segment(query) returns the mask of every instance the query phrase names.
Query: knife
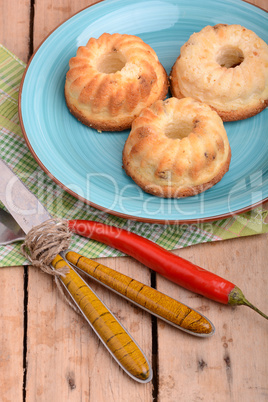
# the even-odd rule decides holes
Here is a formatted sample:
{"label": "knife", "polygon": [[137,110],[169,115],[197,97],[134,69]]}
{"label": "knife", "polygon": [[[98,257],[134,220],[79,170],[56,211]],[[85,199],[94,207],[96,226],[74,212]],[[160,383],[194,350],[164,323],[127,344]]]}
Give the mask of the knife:
{"label": "knife", "polygon": [[[69,250],[65,250],[62,254],[63,258],[74,268],[77,273],[82,272],[109,289],[140,307],[146,311],[165,321],[169,324],[192,335],[200,337],[207,337],[212,336],[215,332],[215,328],[211,321],[197,311],[157,290],[123,274]],[[88,237],[88,234],[83,232],[79,226],[73,224],[74,221],[66,221],[68,227],[72,232],[83,236]],[[46,229],[45,225],[41,225],[41,230]],[[89,221],[83,221],[86,223],[92,223]],[[36,235],[36,226],[35,228],[35,237]]]}
{"label": "knife", "polygon": [[[152,378],[152,370],[147,358],[134,340],[127,331],[106,306],[73,268],[65,261],[61,255],[57,255],[52,262],[52,266],[56,271],[68,265],[69,271],[64,277],[60,276],[59,279],[69,295],[84,317],[110,353],[125,372],[133,379],[142,383],[148,383]],[[0,199],[5,206],[26,234],[34,227],[50,219],[51,216],[38,200],[9,168],[0,157]]]}
{"label": "knife", "polygon": [[[211,322],[197,311],[157,290],[115,270],[70,250],[66,250],[63,244],[62,249],[63,258],[78,272],[82,272],[105,287],[112,291],[153,315],[165,321],[169,324],[192,335],[203,337],[207,337],[214,334],[215,328]],[[0,245],[6,244],[8,239],[14,241],[22,240],[26,237],[24,233],[18,234],[18,230],[22,231],[17,223],[11,215],[2,209],[0,209],[0,222],[4,228],[3,233],[0,233]],[[81,230],[81,222],[85,225],[91,225],[94,221],[69,220],[62,222],[62,226],[59,227],[60,239],[62,234],[66,235],[66,230],[67,226],[71,232],[81,236],[93,238],[93,233],[90,233],[86,230]],[[47,223],[41,225],[41,231],[47,230]],[[50,235],[53,228],[51,224],[48,227]],[[23,249],[27,248],[27,244],[23,243]],[[34,235],[36,238],[37,234],[35,227]],[[26,258],[30,258],[27,251]],[[98,221],[93,223],[98,225]],[[13,227],[13,230],[9,230]]]}

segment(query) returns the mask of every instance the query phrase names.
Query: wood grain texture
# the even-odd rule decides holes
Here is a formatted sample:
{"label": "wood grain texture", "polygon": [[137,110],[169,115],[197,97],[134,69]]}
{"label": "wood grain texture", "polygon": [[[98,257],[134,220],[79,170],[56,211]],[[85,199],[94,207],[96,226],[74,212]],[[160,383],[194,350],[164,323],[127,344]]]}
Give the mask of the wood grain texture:
{"label": "wood grain texture", "polygon": [[[131,380],[117,365],[85,321],[70,309],[57,290],[52,278],[30,267],[26,279],[27,289],[25,293],[23,268],[1,268],[1,280],[0,329],[1,333],[0,354],[1,401],[32,402],[38,401],[139,402],[195,402],[199,401],[220,402],[266,402],[268,398],[267,380],[268,372],[268,329],[267,322],[251,310],[243,306],[233,308],[210,301],[185,290],[157,275],[156,285],[159,290],[198,310],[212,320],[216,328],[216,334],[210,339],[201,339],[190,336],[158,320],[153,332],[151,316],[100,286],[90,281],[93,288],[131,333],[155,367],[157,375],[153,383],[142,385]],[[259,235],[240,239],[198,245],[175,251],[175,253],[234,282],[240,287],[251,302],[267,313],[268,309],[267,286],[267,235]],[[35,49],[53,29],[76,12],[90,5],[94,1],[80,0],[10,0],[0,2],[0,42],[26,62],[30,52]],[[102,263],[145,283],[150,285],[150,271],[129,257],[97,259]],[[263,8],[268,8],[267,0],[252,0],[251,2]],[[24,366],[26,362],[25,389],[23,394]],[[25,294],[28,299],[27,311],[24,312]],[[25,317],[27,321],[27,332],[25,332]],[[24,346],[24,333],[27,341]]]}
{"label": "wood grain texture", "polygon": [[0,315],[0,371],[1,385],[0,398],[1,402],[15,401],[19,402],[23,400],[23,364],[24,320],[24,267],[11,267],[9,268],[0,268],[1,272],[1,292]]}
{"label": "wood grain texture", "polygon": [[[1,385],[0,398],[1,402],[5,402],[14,401],[19,402],[23,401],[24,361],[24,333],[25,328],[24,315],[24,302],[25,298],[24,279],[24,267],[12,267],[10,268],[0,268],[1,272],[1,283],[0,324],[0,371]],[[16,54],[20,58],[26,63],[28,59],[29,49],[30,0],[17,1],[0,1],[0,43]]]}
{"label": "wood grain texture", "polygon": [[42,41],[56,28],[62,23],[79,11],[96,3],[96,0],[75,0],[77,1],[69,0],[39,0],[35,2],[34,11],[33,40],[34,50],[39,46]]}
{"label": "wood grain texture", "polygon": [[0,33],[1,43],[18,57],[25,62],[29,61],[28,60],[29,54],[30,17],[31,9],[31,0],[12,0],[8,1],[4,0],[0,0]]}

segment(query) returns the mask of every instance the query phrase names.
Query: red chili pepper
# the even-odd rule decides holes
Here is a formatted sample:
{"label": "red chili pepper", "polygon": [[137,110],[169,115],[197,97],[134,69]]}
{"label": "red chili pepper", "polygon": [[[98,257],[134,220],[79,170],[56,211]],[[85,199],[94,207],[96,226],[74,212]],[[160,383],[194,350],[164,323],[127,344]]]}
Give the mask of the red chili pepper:
{"label": "red chili pepper", "polygon": [[219,276],[200,267],[178,256],[147,239],[143,237],[126,230],[94,221],[80,220],[69,220],[69,229],[76,234],[98,241],[116,249],[134,258],[146,266],[179,285],[193,292],[197,293],[210,299],[224,304],[235,305],[246,305],[253,309],[267,319],[268,317],[249,302],[247,300],[240,289],[235,285]]}

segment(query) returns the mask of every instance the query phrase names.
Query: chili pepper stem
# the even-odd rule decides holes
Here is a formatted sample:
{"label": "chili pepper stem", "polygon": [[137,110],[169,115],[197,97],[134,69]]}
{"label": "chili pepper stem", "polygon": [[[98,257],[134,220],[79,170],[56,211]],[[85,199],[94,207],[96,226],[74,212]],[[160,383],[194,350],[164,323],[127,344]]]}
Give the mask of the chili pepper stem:
{"label": "chili pepper stem", "polygon": [[262,316],[267,319],[268,319],[268,316],[261,311],[247,300],[242,292],[236,285],[232,291],[231,291],[229,295],[228,304],[235,306],[236,305],[244,305],[249,307]]}

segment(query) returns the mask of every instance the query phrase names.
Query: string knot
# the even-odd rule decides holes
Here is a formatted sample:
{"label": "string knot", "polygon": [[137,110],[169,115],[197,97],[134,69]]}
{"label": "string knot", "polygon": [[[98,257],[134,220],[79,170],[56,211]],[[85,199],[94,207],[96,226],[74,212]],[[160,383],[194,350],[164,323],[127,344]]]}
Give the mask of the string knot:
{"label": "string knot", "polygon": [[72,233],[69,229],[67,220],[53,219],[49,219],[41,224],[32,228],[26,236],[24,242],[21,247],[22,254],[30,261],[32,265],[40,269],[44,272],[54,276],[55,282],[60,292],[67,303],[79,314],[81,314],[77,307],[66,291],[62,281],[58,278],[63,277],[71,271],[68,265],[58,269],[54,269],[51,264],[55,257],[61,252],[68,249],[71,239]]}
{"label": "string knot", "polygon": [[64,276],[69,273],[69,267],[66,265],[65,267],[55,270],[51,265],[52,262],[57,254],[69,248],[72,234],[68,227],[68,220],[50,219],[41,224],[32,228],[26,236],[24,242],[21,247],[22,254],[30,261],[32,265],[40,269],[44,272],[54,276]]}

